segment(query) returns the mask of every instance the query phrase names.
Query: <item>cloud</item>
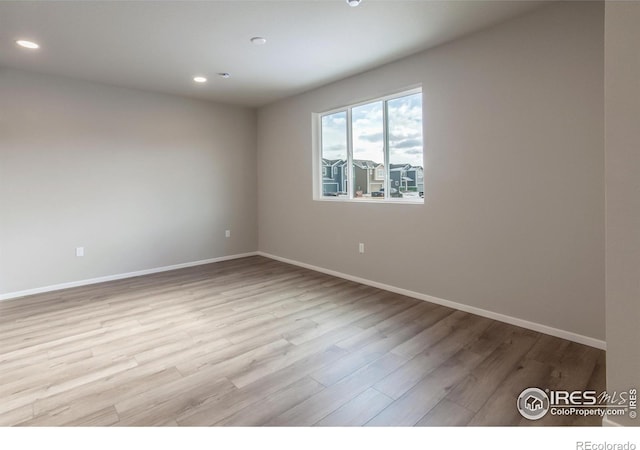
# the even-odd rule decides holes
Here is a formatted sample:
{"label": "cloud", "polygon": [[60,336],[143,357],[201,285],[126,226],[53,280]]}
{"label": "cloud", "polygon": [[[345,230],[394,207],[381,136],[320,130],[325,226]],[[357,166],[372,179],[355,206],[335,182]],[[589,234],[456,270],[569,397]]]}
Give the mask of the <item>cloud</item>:
{"label": "cloud", "polygon": [[[400,141],[407,139],[422,139],[422,131],[409,130],[405,127],[400,130],[395,130],[391,131],[389,137],[391,142],[395,142]],[[411,127],[414,128],[416,127]]]}
{"label": "cloud", "polygon": [[381,132],[377,132],[379,133],[365,134],[359,136],[357,137],[361,140],[365,140],[365,141],[377,143],[378,142],[382,142],[383,138],[383,133]]}
{"label": "cloud", "polygon": [[352,110],[352,120],[354,125],[358,124],[367,125],[365,124],[376,123],[381,122],[383,117],[383,106],[382,102],[379,101],[355,107]]}
{"label": "cloud", "polygon": [[420,139],[406,139],[399,142],[400,143],[393,144],[393,147],[402,149],[403,148],[410,148],[421,147],[422,145],[422,140]]}
{"label": "cloud", "polygon": [[[394,163],[408,163],[414,165],[423,166],[422,147],[422,97],[419,93],[391,100],[388,104],[389,130],[389,158]],[[376,161],[384,160],[383,145],[383,101],[376,101],[371,103],[354,107],[352,111],[353,154],[354,159],[370,159]],[[346,113],[343,111],[324,116],[322,122],[323,157],[331,159],[346,159]]]}

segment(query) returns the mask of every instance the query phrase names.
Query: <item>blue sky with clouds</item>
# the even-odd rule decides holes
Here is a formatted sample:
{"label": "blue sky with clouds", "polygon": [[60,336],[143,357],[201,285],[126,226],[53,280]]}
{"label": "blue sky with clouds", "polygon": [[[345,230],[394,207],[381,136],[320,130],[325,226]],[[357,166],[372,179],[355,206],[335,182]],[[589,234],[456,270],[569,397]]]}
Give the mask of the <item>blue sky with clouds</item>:
{"label": "blue sky with clouds", "polygon": [[[417,166],[423,166],[422,105],[422,95],[419,93],[393,99],[388,101],[389,145],[389,156],[391,164],[407,163]],[[383,152],[383,103],[378,101],[352,108],[353,153],[354,159],[367,159],[382,163],[384,159]],[[346,112],[340,112],[322,117],[322,149],[324,158],[333,159],[346,159],[347,151],[346,118]]]}

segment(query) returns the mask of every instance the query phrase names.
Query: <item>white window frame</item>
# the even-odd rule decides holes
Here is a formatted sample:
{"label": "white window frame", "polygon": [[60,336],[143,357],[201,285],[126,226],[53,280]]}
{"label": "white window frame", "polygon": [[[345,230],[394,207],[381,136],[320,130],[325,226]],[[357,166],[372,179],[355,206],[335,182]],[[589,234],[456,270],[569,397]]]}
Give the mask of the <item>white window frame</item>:
{"label": "white window frame", "polygon": [[[424,197],[419,197],[415,200],[397,199],[390,196],[391,179],[390,174],[388,136],[388,101],[415,94],[422,94],[422,87],[418,87],[375,98],[313,114],[313,125],[314,171],[313,175],[314,185],[314,200],[320,201],[366,203],[384,203],[424,205]],[[352,109],[364,105],[376,102],[383,102],[383,129],[384,177],[383,182],[385,194],[384,199],[376,199],[356,198],[352,181],[353,177],[353,146],[352,123]],[[351,175],[347,184],[347,197],[327,197],[323,196],[322,173],[322,159],[322,117],[333,114],[346,111],[347,129],[347,167]],[[423,162],[422,167],[424,167],[424,101],[423,97]]]}

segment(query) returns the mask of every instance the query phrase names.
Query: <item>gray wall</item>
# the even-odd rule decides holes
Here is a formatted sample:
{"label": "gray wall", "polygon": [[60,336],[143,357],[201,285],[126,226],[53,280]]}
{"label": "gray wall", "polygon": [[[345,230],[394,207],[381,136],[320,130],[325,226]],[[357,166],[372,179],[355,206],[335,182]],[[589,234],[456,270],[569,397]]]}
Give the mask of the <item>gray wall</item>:
{"label": "gray wall", "polygon": [[[258,185],[259,247],[261,251],[599,339],[605,339],[604,306],[603,4],[595,2],[554,4],[482,32],[386,66],[262,108],[258,113]],[[417,84],[423,85],[425,125],[425,205],[333,203],[312,200],[312,114]],[[366,243],[366,254],[357,254],[358,242]]]}
{"label": "gray wall", "polygon": [[[9,70],[0,70],[0,294],[74,281],[253,251],[257,250],[255,122],[255,111],[182,98]],[[85,246],[86,256],[80,259],[75,256],[75,246]],[[224,239],[224,229],[232,229],[232,238]]]}
{"label": "gray wall", "polygon": [[[640,2],[607,2],[605,17],[605,109],[606,135],[605,147],[606,157],[606,239],[606,301],[607,391],[625,391],[633,387],[640,390],[640,295],[640,134],[638,127],[640,123],[640,55],[637,48],[640,37]],[[640,425],[640,419],[619,418],[615,417],[612,421],[628,425]]]}

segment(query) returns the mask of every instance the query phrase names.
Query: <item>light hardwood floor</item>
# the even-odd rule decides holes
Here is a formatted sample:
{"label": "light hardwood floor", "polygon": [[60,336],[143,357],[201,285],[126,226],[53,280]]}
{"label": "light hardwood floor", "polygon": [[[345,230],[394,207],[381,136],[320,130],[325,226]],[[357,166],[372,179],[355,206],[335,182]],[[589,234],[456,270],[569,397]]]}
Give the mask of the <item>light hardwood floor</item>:
{"label": "light hardwood floor", "polygon": [[526,387],[603,390],[605,385],[604,352],[564,340],[259,257],[253,257],[0,302],[0,425],[168,426],[185,425],[387,426],[480,425],[599,425],[599,418],[548,417],[533,423],[522,418],[515,409],[516,397]]}

